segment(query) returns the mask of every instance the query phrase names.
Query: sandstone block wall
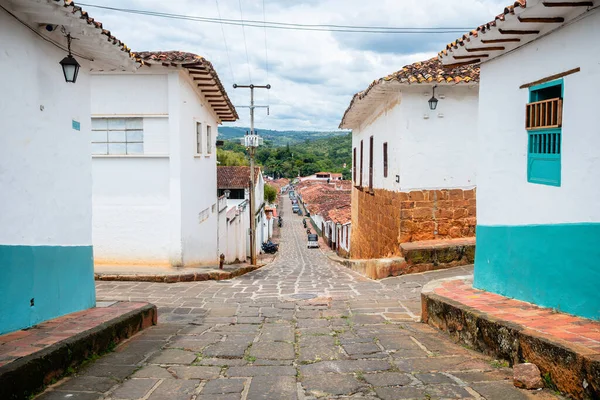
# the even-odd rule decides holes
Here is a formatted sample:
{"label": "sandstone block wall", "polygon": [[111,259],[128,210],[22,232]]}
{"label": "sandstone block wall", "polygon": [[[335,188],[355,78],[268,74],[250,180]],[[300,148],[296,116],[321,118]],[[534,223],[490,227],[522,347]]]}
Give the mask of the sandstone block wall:
{"label": "sandstone block wall", "polygon": [[401,256],[400,244],[414,241],[470,237],[475,236],[476,218],[476,189],[465,190],[461,189],[423,190],[407,192],[398,192],[376,189],[372,193],[354,188],[352,195],[352,218],[351,257],[355,259],[382,258]]}

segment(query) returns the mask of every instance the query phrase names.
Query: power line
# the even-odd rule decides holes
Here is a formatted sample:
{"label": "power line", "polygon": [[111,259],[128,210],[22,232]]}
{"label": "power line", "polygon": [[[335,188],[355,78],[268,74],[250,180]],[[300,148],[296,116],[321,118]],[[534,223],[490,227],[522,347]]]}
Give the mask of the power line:
{"label": "power line", "polygon": [[[264,32],[265,54],[265,62],[266,70],[267,82],[269,82],[269,65],[268,50],[267,41],[266,20],[265,0],[263,0],[263,18]],[[270,95],[268,90],[267,92],[268,102],[270,102]]]}
{"label": "power line", "polygon": [[186,20],[199,22],[212,23],[249,27],[302,31],[315,31],[330,32],[353,33],[374,33],[397,34],[430,34],[463,33],[472,29],[465,27],[391,27],[369,26],[334,25],[324,24],[298,24],[267,21],[245,20],[220,19],[205,17],[141,10],[119,8],[83,3],[77,3],[82,6],[107,10],[126,13],[182,20]]}
{"label": "power line", "polygon": [[[247,43],[246,39],[244,22],[242,22],[242,28],[244,40],[245,49],[247,61],[248,71],[250,84],[252,81],[250,65],[248,53]],[[243,21],[243,16],[241,0],[238,0],[239,4],[240,12],[240,21]]]}
{"label": "power line", "polygon": [[[233,70],[231,60],[228,49],[225,32],[224,29],[222,22],[221,24],[221,28],[225,47],[229,65],[231,75],[232,79],[232,82],[235,82],[235,79]],[[216,4],[218,13],[219,19],[221,19],[221,17],[219,5],[219,0],[216,0]]]}

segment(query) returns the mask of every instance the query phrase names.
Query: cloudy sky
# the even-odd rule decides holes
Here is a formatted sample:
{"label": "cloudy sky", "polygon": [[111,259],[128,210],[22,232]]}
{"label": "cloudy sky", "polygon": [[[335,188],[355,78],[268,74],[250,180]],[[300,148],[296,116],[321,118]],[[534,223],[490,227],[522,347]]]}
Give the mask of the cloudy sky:
{"label": "cloudy sky", "polygon": [[[233,83],[272,84],[271,91],[257,91],[257,104],[270,104],[270,116],[263,110],[257,110],[257,127],[267,129],[306,130],[335,130],[354,93],[363,90],[374,80],[398,70],[404,65],[432,57],[448,43],[460,35],[453,33],[419,34],[389,34],[320,32],[266,29],[269,66],[267,74],[265,47],[265,29],[254,27],[245,27],[245,41],[242,27],[128,14],[84,6],[93,17],[103,22],[105,27],[134,50],[181,50],[201,55],[212,61],[235,106],[248,104],[248,90],[231,88]],[[400,27],[474,27],[488,21],[501,12],[506,0],[264,0],[266,20],[286,23]],[[156,12],[218,18],[217,3],[222,19],[240,19],[240,3],[245,20],[263,20],[263,0],[95,0],[85,0],[81,3]],[[228,125],[249,126],[248,109],[239,108],[240,121]]]}

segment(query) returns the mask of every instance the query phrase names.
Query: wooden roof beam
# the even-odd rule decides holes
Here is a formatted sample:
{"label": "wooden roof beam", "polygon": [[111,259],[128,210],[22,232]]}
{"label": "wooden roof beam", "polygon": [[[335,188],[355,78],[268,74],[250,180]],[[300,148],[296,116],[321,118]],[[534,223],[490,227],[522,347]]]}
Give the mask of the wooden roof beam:
{"label": "wooden roof beam", "polygon": [[466,48],[465,46],[465,50],[468,52],[490,51],[501,51],[505,50],[505,47],[503,46],[492,46],[488,47],[484,47],[470,48]]}
{"label": "wooden roof beam", "polygon": [[453,58],[459,60],[477,58],[486,58],[490,56],[487,54],[473,54],[471,55],[457,56],[453,56]]}
{"label": "wooden roof beam", "polygon": [[203,82],[213,81],[213,78],[211,77],[195,77],[194,75],[193,80],[196,81],[205,81]]}
{"label": "wooden roof beam", "polygon": [[538,34],[541,32],[538,30],[509,30],[499,29],[499,32],[502,34],[519,35],[523,35]]}
{"label": "wooden roof beam", "polygon": [[593,7],[594,5],[593,1],[588,1],[556,2],[548,2],[546,1],[542,3],[545,7]]}
{"label": "wooden roof beam", "polygon": [[526,23],[564,23],[565,19],[562,17],[527,17],[527,18],[519,16],[518,18],[519,22]]}
{"label": "wooden roof beam", "polygon": [[522,40],[519,38],[506,38],[504,39],[493,39],[483,40],[482,38],[481,42],[484,44],[506,43],[513,42],[519,42]]}
{"label": "wooden roof beam", "polygon": [[467,62],[462,62],[451,64],[444,65],[445,68],[452,68],[467,65],[479,63],[482,60],[478,59],[474,59],[476,60],[465,61]]}

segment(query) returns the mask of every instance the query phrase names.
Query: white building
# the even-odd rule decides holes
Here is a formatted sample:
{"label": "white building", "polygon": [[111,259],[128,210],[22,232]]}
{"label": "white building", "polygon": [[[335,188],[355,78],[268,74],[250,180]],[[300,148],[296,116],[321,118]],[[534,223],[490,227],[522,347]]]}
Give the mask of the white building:
{"label": "white building", "polygon": [[[220,166],[217,168],[218,180],[217,184],[219,196],[226,195],[230,204],[238,205],[238,202],[231,200],[243,200],[249,203],[250,199],[249,191],[250,185],[250,167],[246,166]],[[260,253],[262,244],[270,239],[269,222],[265,213],[264,187],[265,183],[261,169],[257,166],[255,169],[255,185],[254,192],[255,204],[253,205],[256,231],[256,254]],[[248,235],[247,240],[247,255],[250,256],[250,239]]]}
{"label": "white building", "polygon": [[118,265],[139,264],[148,265],[192,266],[218,263],[218,222],[216,171],[216,147],[217,127],[223,121],[235,121],[237,114],[210,61],[194,54],[170,51],[136,53],[146,64],[134,74],[115,72],[94,74],[91,79],[92,89],[93,210],[93,235],[95,263]]}
{"label": "white building", "polygon": [[523,0],[511,5],[493,21],[483,25],[447,47],[439,56],[444,64],[461,65],[481,62],[481,77],[477,158],[478,174],[477,246],[474,283],[475,287],[597,320],[600,316],[600,270],[598,266],[600,233],[600,114],[597,100],[600,84],[600,0],[553,5],[557,1]]}
{"label": "white building", "polygon": [[[475,167],[479,68],[465,67],[445,70],[436,58],[403,67],[400,71],[373,82],[367,89],[355,95],[342,120],[339,128],[352,129],[353,163],[352,223],[351,258],[381,258],[399,255],[401,242],[474,236],[475,220]],[[429,104],[435,93],[436,104]]]}
{"label": "white building", "polygon": [[[219,198],[219,225],[218,229],[219,235],[219,240],[218,244],[219,254],[224,256],[225,263],[234,263],[245,262],[249,254],[249,239],[248,235],[250,220],[250,211],[247,200],[233,199],[227,199],[224,195]],[[224,204],[223,208],[220,204]]]}
{"label": "white building", "polygon": [[[0,104],[0,194],[0,320],[0,334],[32,326],[46,320],[95,306],[95,294],[92,255],[92,168],[90,156],[90,71],[105,70],[133,71],[140,65],[133,60],[128,48],[78,7],[66,0],[54,1],[0,0],[0,90],[3,94]],[[59,64],[68,54],[66,33],[71,35],[73,56],[81,67],[74,83],[68,83]]]}

